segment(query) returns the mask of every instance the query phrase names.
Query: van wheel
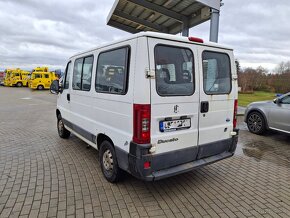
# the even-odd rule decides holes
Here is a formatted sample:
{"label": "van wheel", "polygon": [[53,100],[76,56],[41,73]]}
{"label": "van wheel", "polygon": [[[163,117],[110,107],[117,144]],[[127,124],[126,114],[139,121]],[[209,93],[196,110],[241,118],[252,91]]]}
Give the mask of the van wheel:
{"label": "van wheel", "polygon": [[122,171],[119,167],[117,161],[117,160],[114,148],[112,144],[108,141],[103,141],[100,146],[99,157],[100,164],[101,166],[102,172],[106,179],[111,183],[115,183],[119,181],[121,179],[122,175]]}
{"label": "van wheel", "polygon": [[43,90],[45,88],[41,85],[40,85],[36,88],[39,90]]}
{"label": "van wheel", "polygon": [[250,132],[256,134],[260,135],[264,133],[266,130],[266,125],[265,120],[262,114],[258,112],[253,112],[249,114],[247,118],[247,125]]}
{"label": "van wheel", "polygon": [[18,87],[22,87],[22,83],[21,82],[17,82],[16,86]]}
{"label": "van wheel", "polygon": [[57,124],[58,133],[60,137],[65,139],[69,138],[71,133],[65,128],[61,115],[58,115]]}

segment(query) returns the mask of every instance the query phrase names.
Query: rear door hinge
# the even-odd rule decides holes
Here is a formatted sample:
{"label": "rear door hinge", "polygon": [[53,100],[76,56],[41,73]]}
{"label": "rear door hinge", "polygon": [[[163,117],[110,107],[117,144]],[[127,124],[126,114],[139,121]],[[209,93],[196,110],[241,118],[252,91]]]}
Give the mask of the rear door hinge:
{"label": "rear door hinge", "polygon": [[155,70],[151,70],[147,68],[145,72],[145,77],[148,79],[155,79]]}

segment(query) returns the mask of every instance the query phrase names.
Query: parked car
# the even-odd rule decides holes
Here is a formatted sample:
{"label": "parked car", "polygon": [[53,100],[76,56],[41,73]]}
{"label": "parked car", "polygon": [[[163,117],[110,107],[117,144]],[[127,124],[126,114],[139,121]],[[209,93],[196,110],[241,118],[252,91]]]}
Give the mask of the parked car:
{"label": "parked car", "polygon": [[174,36],[166,34],[146,32],[134,35],[130,38],[78,54],[70,58],[65,72],[63,86],[59,88],[59,81],[54,81],[51,87],[51,92],[58,94],[57,107],[56,112],[59,137],[68,138],[72,133],[99,151],[100,166],[105,177],[109,182],[116,182],[120,177],[122,170],[130,173],[138,178],[148,181],[161,179],[189,171],[197,168],[232,156],[236,148],[238,137],[238,132],[236,128],[237,98],[238,87],[235,60],[232,49],[213,43],[203,43],[202,39]]}
{"label": "parked car", "polygon": [[290,133],[290,93],[281,96],[271,101],[256,102],[252,103],[247,107],[244,120],[247,124],[249,131],[255,134],[262,134],[266,131],[270,129],[279,131],[287,133]]}

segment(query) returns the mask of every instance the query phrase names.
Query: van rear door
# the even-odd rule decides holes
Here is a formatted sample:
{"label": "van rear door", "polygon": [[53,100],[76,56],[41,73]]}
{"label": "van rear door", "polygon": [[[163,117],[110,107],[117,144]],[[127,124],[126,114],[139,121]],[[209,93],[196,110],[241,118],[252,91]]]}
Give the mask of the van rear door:
{"label": "van rear door", "polygon": [[149,52],[150,71],[154,73],[155,78],[151,79],[151,144],[156,147],[155,155],[165,155],[165,160],[161,163],[153,163],[155,169],[159,169],[166,168],[195,160],[197,156],[198,127],[199,105],[199,76],[194,70],[198,69],[197,60],[197,49],[195,45],[154,38],[148,38]]}
{"label": "van rear door", "polygon": [[198,143],[199,147],[199,152],[198,159],[218,154],[228,150],[231,143],[231,133],[233,130],[234,106],[237,95],[237,86],[235,65],[232,51],[210,47],[200,46],[199,52],[200,64],[200,73],[201,77],[200,96],[199,135],[199,139]]}

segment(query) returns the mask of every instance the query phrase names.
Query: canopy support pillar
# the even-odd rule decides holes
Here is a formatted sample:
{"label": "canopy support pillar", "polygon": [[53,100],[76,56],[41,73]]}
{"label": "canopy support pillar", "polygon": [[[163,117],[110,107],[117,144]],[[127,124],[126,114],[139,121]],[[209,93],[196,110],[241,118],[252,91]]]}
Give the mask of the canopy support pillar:
{"label": "canopy support pillar", "polygon": [[212,42],[216,42],[216,43],[218,42],[219,26],[219,21],[220,11],[212,8],[211,10],[211,14],[210,31],[210,41]]}

